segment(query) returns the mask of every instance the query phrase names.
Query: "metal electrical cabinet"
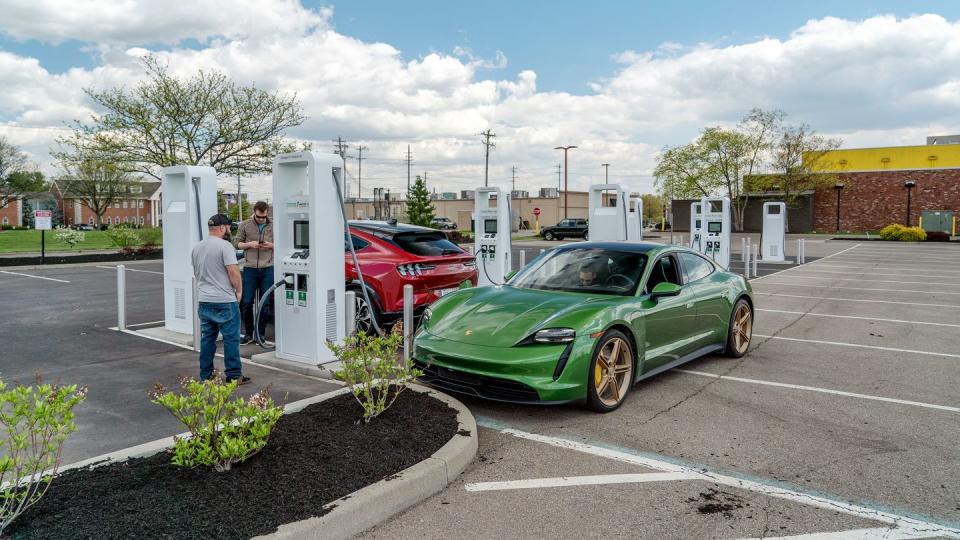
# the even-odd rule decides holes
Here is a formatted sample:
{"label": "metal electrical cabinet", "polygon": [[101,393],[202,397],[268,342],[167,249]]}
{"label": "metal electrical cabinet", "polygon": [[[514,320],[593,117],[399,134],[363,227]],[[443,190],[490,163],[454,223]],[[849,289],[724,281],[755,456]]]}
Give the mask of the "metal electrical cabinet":
{"label": "metal electrical cabinet", "polygon": [[944,232],[948,234],[953,234],[954,222],[954,212],[949,210],[923,210],[921,213],[922,227],[924,231],[931,232]]}

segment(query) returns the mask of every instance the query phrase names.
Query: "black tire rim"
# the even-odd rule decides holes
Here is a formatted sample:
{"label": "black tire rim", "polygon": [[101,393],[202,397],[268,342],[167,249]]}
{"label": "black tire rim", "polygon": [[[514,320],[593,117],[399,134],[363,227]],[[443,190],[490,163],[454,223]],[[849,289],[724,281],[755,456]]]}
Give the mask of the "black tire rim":
{"label": "black tire rim", "polygon": [[374,331],[371,310],[360,292],[355,297],[355,307],[356,311],[355,328],[357,332],[364,332],[367,336],[371,335]]}

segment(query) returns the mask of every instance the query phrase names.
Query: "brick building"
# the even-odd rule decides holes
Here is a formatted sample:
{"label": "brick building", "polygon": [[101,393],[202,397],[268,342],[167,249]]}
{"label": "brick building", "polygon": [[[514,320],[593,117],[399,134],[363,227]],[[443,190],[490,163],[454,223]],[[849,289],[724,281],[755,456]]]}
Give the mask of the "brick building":
{"label": "brick building", "polygon": [[[126,224],[150,227],[159,226],[161,222],[161,203],[160,182],[135,182],[127,187],[127,192],[113,203],[104,213],[102,223],[108,225]],[[81,197],[75,194],[61,192],[55,181],[50,189],[59,201],[66,225],[81,223],[87,223],[92,225],[96,223],[96,215],[88,206],[84,204]]]}
{"label": "brick building", "polygon": [[[5,225],[18,226],[22,225],[22,202],[19,198],[14,200],[9,200],[3,208],[0,208],[0,225]],[[7,200],[4,197],[3,200]]]}

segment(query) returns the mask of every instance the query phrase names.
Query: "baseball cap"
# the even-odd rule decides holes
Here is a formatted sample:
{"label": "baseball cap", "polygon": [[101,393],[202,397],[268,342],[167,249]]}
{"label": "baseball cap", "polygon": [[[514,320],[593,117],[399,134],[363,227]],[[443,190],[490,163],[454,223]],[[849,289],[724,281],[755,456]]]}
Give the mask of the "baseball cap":
{"label": "baseball cap", "polygon": [[208,219],[208,226],[210,227],[219,226],[223,225],[232,226],[233,224],[232,220],[225,214],[219,213],[214,215]]}

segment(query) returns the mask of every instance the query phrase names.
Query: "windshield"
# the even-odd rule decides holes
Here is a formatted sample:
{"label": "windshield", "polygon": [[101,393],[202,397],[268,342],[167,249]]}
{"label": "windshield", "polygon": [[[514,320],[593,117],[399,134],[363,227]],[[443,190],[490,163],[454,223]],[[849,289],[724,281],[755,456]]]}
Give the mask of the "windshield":
{"label": "windshield", "polygon": [[394,235],[393,240],[400,248],[409,253],[421,256],[437,256],[455,254],[462,254],[465,252],[455,244],[449,241],[444,233],[440,232],[406,232]]}
{"label": "windshield", "polygon": [[648,257],[642,253],[593,248],[572,248],[548,252],[536,260],[510,281],[511,286],[530,289],[555,290],[596,294],[627,295],[634,294],[641,279]]}

